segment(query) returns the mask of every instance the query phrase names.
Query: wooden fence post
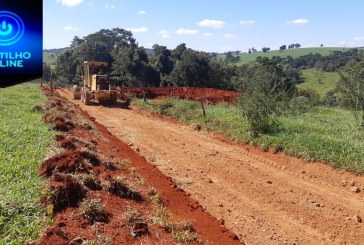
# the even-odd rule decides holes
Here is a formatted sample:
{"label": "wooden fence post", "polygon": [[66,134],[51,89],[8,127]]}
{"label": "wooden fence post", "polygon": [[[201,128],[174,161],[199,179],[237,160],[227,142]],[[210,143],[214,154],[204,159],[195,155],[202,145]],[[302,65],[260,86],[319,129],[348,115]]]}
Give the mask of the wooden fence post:
{"label": "wooden fence post", "polygon": [[204,106],[203,99],[200,99],[201,107],[203,116],[204,116],[205,119],[206,117],[206,115]]}

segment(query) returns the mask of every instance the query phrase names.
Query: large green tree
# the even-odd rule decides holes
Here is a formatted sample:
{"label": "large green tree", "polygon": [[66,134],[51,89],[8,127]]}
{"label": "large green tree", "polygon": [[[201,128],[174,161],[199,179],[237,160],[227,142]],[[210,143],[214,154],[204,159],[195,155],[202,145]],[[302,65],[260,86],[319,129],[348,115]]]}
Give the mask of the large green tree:
{"label": "large green tree", "polygon": [[130,87],[158,86],[160,81],[159,75],[148,63],[148,58],[145,52],[144,48],[133,46],[120,46],[112,52],[112,56],[114,60],[112,67],[112,72],[111,74],[115,79],[118,85]]}
{"label": "large green tree", "polygon": [[114,28],[110,30],[103,29],[87,36],[83,38],[77,36],[72,40],[70,48],[68,49],[60,55],[57,61],[56,71],[58,78],[64,80],[69,83],[75,82],[82,68],[83,61],[90,60],[105,61],[109,63],[109,70],[114,59],[113,58],[111,52],[116,49],[132,47],[137,48],[136,42],[131,32],[120,28]]}

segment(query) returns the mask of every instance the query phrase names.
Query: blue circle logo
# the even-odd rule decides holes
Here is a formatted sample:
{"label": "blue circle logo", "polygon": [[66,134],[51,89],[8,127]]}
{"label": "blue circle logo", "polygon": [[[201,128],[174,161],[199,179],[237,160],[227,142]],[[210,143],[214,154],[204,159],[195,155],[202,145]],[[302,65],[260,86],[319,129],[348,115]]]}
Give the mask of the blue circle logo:
{"label": "blue circle logo", "polygon": [[7,11],[0,11],[0,46],[8,46],[13,44],[19,41],[22,37],[24,33],[25,28],[22,19],[17,15],[11,12]]}

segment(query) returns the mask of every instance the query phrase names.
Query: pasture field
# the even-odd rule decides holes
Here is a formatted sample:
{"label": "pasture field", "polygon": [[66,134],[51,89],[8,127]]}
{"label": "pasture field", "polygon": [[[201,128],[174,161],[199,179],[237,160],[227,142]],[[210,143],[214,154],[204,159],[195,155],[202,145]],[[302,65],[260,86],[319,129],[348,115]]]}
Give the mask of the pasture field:
{"label": "pasture field", "polygon": [[299,88],[309,88],[315,90],[319,94],[321,98],[323,98],[327,92],[334,89],[336,85],[340,78],[339,74],[336,72],[323,72],[312,68],[313,69],[301,70],[301,71],[305,82],[298,85],[296,86]]}
{"label": "pasture field", "polygon": [[34,109],[33,106],[45,104],[46,98],[39,89],[39,85],[34,83],[27,83],[0,90],[0,244],[21,244],[26,241],[36,239],[39,235],[40,231],[46,224],[48,220],[46,216],[47,212],[41,206],[39,202],[45,186],[45,181],[38,175],[38,169],[41,162],[50,152],[50,148],[54,137],[53,131],[49,130],[49,126],[42,122],[43,111]]}

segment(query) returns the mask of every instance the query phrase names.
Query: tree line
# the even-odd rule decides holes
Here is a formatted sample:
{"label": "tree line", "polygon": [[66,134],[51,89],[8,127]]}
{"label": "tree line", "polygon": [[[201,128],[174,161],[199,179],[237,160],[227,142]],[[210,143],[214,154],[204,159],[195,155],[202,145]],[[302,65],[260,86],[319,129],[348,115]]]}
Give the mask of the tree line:
{"label": "tree line", "polygon": [[77,36],[73,39],[69,48],[58,57],[54,72],[58,83],[63,85],[72,84],[76,84],[81,81],[80,77],[83,72],[83,61],[88,60],[106,61],[109,65],[106,71],[109,75],[112,82],[115,86],[136,87],[182,86],[199,87],[207,87],[221,89],[233,89],[231,82],[231,78],[234,74],[234,66],[227,62],[213,59],[214,56],[208,53],[196,51],[188,47],[183,43],[171,50],[164,46],[154,44],[152,53],[147,54],[144,48],[139,46],[133,37],[131,32],[120,28],[115,28],[110,30],[104,29],[89,35],[83,38]]}
{"label": "tree line", "polygon": [[289,57],[285,58],[275,57],[271,59],[259,57],[255,62],[238,66],[232,62],[216,59],[215,55],[190,49],[183,43],[171,50],[164,46],[154,44],[152,53],[147,54],[144,48],[138,45],[131,32],[120,28],[104,29],[82,38],[75,36],[69,48],[59,55],[55,69],[51,72],[49,66],[45,65],[44,79],[56,79],[59,84],[64,85],[79,84],[83,73],[83,61],[88,60],[107,61],[109,65],[107,71],[115,86],[136,87],[149,87],[172,86],[203,87],[241,91],[240,108],[250,124],[252,134],[256,136],[260,133],[268,132],[275,121],[273,115],[278,115],[288,108],[303,114],[308,105],[315,105],[314,99],[318,97],[311,91],[298,92],[295,85],[303,81],[299,70],[314,67],[329,71],[340,70],[341,79],[337,88],[338,92],[346,103],[346,107],[355,111],[355,116],[364,128],[364,114],[363,53],[357,49],[352,49],[345,52],[335,51],[325,58],[319,54],[311,54],[296,58]]}

